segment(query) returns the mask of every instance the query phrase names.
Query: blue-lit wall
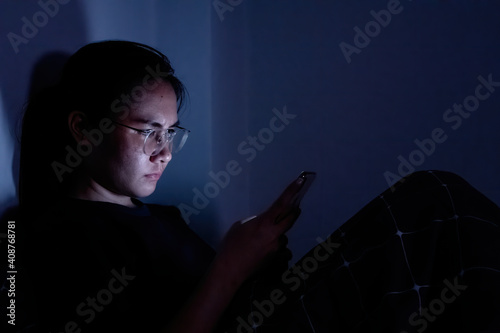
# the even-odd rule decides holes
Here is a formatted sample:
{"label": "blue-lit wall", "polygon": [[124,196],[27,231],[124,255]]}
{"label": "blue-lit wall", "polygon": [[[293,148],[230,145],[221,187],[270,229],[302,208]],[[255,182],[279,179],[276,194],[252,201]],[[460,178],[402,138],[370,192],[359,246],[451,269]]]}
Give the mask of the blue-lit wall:
{"label": "blue-lit wall", "polygon": [[[289,235],[290,245],[297,257],[315,244],[317,237],[325,237],[389,185],[387,174],[397,175],[409,168],[450,170],[459,174],[495,202],[500,205],[500,158],[498,154],[500,110],[500,36],[499,3],[495,1],[413,1],[409,0],[331,1],[260,1],[240,0],[200,1],[67,1],[27,44],[20,44],[17,54],[6,36],[10,31],[20,35],[24,17],[31,19],[41,8],[37,2],[12,1],[0,2],[1,32],[0,51],[1,153],[0,204],[3,210],[16,203],[18,145],[14,144],[17,118],[29,88],[32,66],[44,54],[51,51],[73,52],[88,42],[103,39],[127,39],[151,44],[167,54],[190,93],[190,101],[181,121],[193,131],[187,146],[171,163],[155,194],[145,201],[179,204],[193,228],[214,244],[233,221],[262,211],[301,170],[317,170],[318,176],[303,204],[303,215]],[[421,149],[416,142],[427,143]]]}

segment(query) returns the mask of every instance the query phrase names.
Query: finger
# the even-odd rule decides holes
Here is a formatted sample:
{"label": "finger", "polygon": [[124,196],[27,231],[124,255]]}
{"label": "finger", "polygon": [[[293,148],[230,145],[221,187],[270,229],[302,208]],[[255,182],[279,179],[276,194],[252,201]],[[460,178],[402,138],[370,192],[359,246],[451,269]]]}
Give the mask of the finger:
{"label": "finger", "polygon": [[288,185],[271,207],[273,209],[281,210],[285,207],[292,205],[295,197],[300,190],[304,183],[304,178],[299,177]]}
{"label": "finger", "polygon": [[290,249],[286,247],[282,249],[280,249],[276,256],[278,260],[282,260],[286,262],[290,261],[293,257],[293,255]]}
{"label": "finger", "polygon": [[300,208],[296,207],[290,207],[285,213],[281,215],[276,219],[274,224],[276,232],[282,234],[289,230],[293,225],[298,218],[300,216],[301,212]]}
{"label": "finger", "polygon": [[275,257],[279,260],[283,260],[287,262],[292,258],[292,253],[288,247],[287,248],[288,243],[288,239],[286,235],[282,234],[278,239],[279,247]]}
{"label": "finger", "polygon": [[291,218],[298,218],[301,212],[301,208],[294,206],[290,206],[292,207],[287,207],[287,209],[277,216],[274,221],[274,224],[281,224],[282,222],[287,220]]}
{"label": "finger", "polygon": [[278,240],[280,250],[281,249],[286,248],[286,247],[288,244],[288,237],[286,235],[282,234],[282,236],[281,234]]}

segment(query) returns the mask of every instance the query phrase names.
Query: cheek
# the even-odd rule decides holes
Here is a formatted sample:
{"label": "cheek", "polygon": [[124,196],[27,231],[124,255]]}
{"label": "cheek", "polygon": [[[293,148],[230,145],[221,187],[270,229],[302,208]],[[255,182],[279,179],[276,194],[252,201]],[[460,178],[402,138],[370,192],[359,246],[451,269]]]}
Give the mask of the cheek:
{"label": "cheek", "polygon": [[153,193],[156,187],[156,182],[147,179],[145,176],[148,172],[149,157],[147,156],[141,151],[139,156],[133,153],[123,156],[125,163],[120,170],[113,175],[114,179],[114,187],[121,193],[133,197],[146,197]]}
{"label": "cheek", "polygon": [[121,131],[115,130],[115,132],[111,133],[106,140],[103,141],[102,150],[102,154],[106,154],[110,158],[117,160],[123,160],[125,164],[128,161],[136,158],[140,156],[143,151],[143,145],[142,136],[135,133],[128,133]]}
{"label": "cheek", "polygon": [[111,156],[112,162],[111,167],[111,171],[122,176],[128,178],[121,180],[127,182],[133,181],[142,175],[146,169],[147,164],[149,160],[148,156],[144,155],[142,148],[137,148],[133,149],[121,147],[121,149],[116,149]]}
{"label": "cheek", "polygon": [[120,135],[117,133],[110,133],[99,146],[95,147],[90,159],[91,168],[95,170],[100,171],[107,174],[107,176],[113,178],[119,175],[128,174],[128,177],[132,176],[131,173],[145,163],[149,159],[143,152],[142,142],[132,135]]}
{"label": "cheek", "polygon": [[118,193],[133,197],[142,197],[150,195],[155,190],[151,183],[146,180],[144,176],[147,172],[147,163],[149,163],[148,157],[141,151],[128,151],[117,152],[109,161],[104,172],[103,176],[107,177],[106,183],[109,188]]}

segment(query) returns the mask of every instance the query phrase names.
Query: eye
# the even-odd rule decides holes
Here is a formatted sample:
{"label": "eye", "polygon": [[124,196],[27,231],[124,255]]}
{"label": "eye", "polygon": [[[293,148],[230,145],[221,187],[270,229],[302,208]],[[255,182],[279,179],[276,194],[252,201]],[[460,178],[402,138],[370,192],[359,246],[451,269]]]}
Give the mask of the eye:
{"label": "eye", "polygon": [[176,130],[172,128],[168,128],[170,129],[167,129],[166,133],[166,137],[167,141],[170,141],[176,134]]}
{"label": "eye", "polygon": [[155,138],[157,144],[161,144],[164,140],[164,136],[155,131],[152,134]]}
{"label": "eye", "polygon": [[140,134],[147,137],[150,136],[154,137],[155,133],[155,131],[151,129],[147,129],[149,130],[143,130],[139,131]]}

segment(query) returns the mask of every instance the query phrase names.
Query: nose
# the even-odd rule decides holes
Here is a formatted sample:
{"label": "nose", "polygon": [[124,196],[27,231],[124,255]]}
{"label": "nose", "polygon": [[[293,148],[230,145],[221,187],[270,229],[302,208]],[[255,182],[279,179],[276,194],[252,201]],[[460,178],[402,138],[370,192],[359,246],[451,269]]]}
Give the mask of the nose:
{"label": "nose", "polygon": [[172,158],[172,150],[170,145],[168,143],[158,154],[150,157],[150,160],[153,162],[168,163]]}

